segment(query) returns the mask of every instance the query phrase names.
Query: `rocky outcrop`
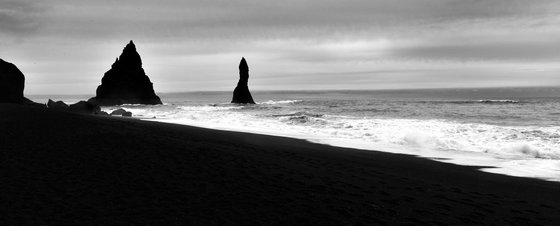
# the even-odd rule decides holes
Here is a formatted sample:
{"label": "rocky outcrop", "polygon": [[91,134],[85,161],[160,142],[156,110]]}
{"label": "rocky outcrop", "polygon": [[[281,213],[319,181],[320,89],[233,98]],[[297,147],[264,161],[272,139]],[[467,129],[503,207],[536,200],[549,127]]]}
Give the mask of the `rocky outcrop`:
{"label": "rocky outcrop", "polygon": [[68,111],[76,113],[87,114],[102,114],[101,112],[100,106],[90,102],[82,101],[77,102],[79,103],[71,104],[67,109]]}
{"label": "rocky outcrop", "polygon": [[255,103],[248,88],[249,70],[247,63],[244,57],[242,59],[239,66],[239,70],[240,78],[237,85],[235,89],[234,88],[233,97],[231,103],[250,104],[255,104]]}
{"label": "rocky outcrop", "polygon": [[24,92],[25,78],[24,74],[13,64],[0,59],[0,103],[11,103],[22,104],[41,105],[36,103],[24,97],[23,92]]}
{"label": "rocky outcrop", "polygon": [[132,113],[121,108],[119,109],[115,110],[109,114],[112,115],[116,115],[120,116],[131,117],[132,115]]}
{"label": "rocky outcrop", "polygon": [[48,108],[58,110],[67,110],[69,106],[65,103],[62,101],[56,101],[56,102],[50,99],[49,99],[46,105]]}
{"label": "rocky outcrop", "polygon": [[152,83],[142,68],[142,62],[140,56],[136,50],[135,44],[131,41],[124,49],[121,55],[113,64],[110,70],[105,73],[102,79],[101,85],[96,89],[96,97],[90,99],[89,101],[102,106],[128,104],[147,104],[149,105],[162,104],[160,98],[155,94]]}
{"label": "rocky outcrop", "polygon": [[110,115],[106,112],[102,111],[100,107],[94,103],[85,101],[78,101],[80,102],[74,104],[68,105],[62,101],[53,101],[50,98],[46,104],[47,108],[61,111],[65,111],[83,114],[98,115],[104,116],[108,116]]}

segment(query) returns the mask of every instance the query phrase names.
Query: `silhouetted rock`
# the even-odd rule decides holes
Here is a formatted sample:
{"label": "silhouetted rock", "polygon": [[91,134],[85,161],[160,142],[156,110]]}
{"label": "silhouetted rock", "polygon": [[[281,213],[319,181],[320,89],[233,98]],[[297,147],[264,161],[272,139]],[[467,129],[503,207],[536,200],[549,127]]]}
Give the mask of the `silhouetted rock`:
{"label": "silhouetted rock", "polygon": [[42,105],[35,103],[28,99],[23,96],[25,81],[25,77],[23,73],[13,64],[0,59],[0,103],[5,103],[28,104],[40,106]]}
{"label": "silhouetted rock", "polygon": [[121,108],[119,109],[115,110],[109,114],[112,115],[118,115],[127,117],[131,117],[132,115],[132,113]]}
{"label": "silhouetted rock", "polygon": [[71,112],[79,113],[84,114],[99,114],[101,111],[100,106],[96,104],[91,102],[81,101],[77,102],[79,103],[72,104],[69,106],[67,110]]}
{"label": "silhouetted rock", "polygon": [[148,105],[162,104],[161,100],[155,93],[153,89],[153,85],[142,67],[142,62],[140,56],[136,50],[134,43],[131,41],[124,49],[119,58],[112,64],[112,68],[104,74],[101,85],[96,89],[96,96],[88,101],[96,103],[102,106],[128,104],[150,104]]}
{"label": "silhouetted rock", "polygon": [[46,105],[49,108],[59,110],[67,110],[69,106],[65,103],[62,101],[56,101],[56,102],[50,99],[49,99]]}
{"label": "silhouetted rock", "polygon": [[249,69],[246,61],[243,57],[242,59],[239,66],[239,70],[240,78],[237,85],[235,89],[234,88],[233,97],[231,103],[251,104],[255,104],[255,103],[249,91],[248,87]]}
{"label": "silhouetted rock", "polygon": [[121,108],[116,110],[115,110],[110,113],[110,115],[121,115],[127,111]]}

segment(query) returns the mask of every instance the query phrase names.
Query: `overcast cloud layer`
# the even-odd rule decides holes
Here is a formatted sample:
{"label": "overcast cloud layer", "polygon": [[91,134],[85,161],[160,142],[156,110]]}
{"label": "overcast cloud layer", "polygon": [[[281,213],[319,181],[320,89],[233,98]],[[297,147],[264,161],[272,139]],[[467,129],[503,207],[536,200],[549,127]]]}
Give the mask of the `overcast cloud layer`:
{"label": "overcast cloud layer", "polygon": [[0,58],[16,64],[26,75],[26,94],[93,94],[102,77],[130,39],[134,40],[143,59],[145,69],[152,81],[157,92],[171,92],[213,90],[232,90],[237,82],[237,65],[242,56],[247,58],[251,71],[250,87],[254,90],[359,89],[518,86],[560,85],[560,2],[555,0],[405,0],[391,1],[369,0],[287,0],[283,1],[261,0],[117,1],[109,0],[87,1],[65,0],[39,1],[19,0],[0,0]]}

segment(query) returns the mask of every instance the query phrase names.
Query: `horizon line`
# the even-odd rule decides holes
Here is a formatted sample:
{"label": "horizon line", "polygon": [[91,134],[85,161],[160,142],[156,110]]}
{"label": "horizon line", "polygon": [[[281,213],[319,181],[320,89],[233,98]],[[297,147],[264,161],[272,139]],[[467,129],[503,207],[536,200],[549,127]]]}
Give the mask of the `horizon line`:
{"label": "horizon line", "polygon": [[[410,91],[419,90],[417,91],[426,90],[442,90],[459,89],[463,90],[472,89],[501,89],[524,88],[560,88],[560,86],[489,86],[487,87],[483,86],[478,87],[449,87],[427,88],[386,88],[374,89],[376,88],[368,89],[359,88],[357,89],[350,89],[346,88],[342,89],[270,89],[266,90],[262,89],[252,89],[251,92],[307,92],[330,91],[334,91],[332,92],[341,91]],[[156,92],[157,95],[164,94],[191,93],[220,92],[233,92],[233,90],[193,90],[189,91],[182,91],[160,92]],[[80,93],[66,94],[46,93],[38,94],[26,93],[26,96],[44,96],[48,95],[63,96],[70,96],[74,95],[79,96],[95,96],[95,94],[88,94]]]}

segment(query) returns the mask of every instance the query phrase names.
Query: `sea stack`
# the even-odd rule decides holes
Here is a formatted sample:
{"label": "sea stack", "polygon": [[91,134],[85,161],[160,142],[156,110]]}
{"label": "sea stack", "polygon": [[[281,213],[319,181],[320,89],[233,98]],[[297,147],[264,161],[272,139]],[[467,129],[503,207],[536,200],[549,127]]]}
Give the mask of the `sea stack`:
{"label": "sea stack", "polygon": [[249,70],[249,68],[245,59],[243,57],[239,65],[239,70],[240,78],[238,83],[235,89],[234,88],[233,97],[231,103],[248,104],[255,104],[255,103],[248,88]]}
{"label": "sea stack", "polygon": [[141,59],[132,40],[127,44],[119,58],[114,62],[110,70],[105,73],[102,79],[101,85],[99,85],[96,91],[96,97],[90,99],[89,101],[97,104],[101,106],[131,104],[144,104],[151,105],[162,104],[160,98],[155,94],[152,83],[144,71]]}
{"label": "sea stack", "polygon": [[24,94],[25,77],[23,73],[13,64],[0,59],[0,103],[5,103],[28,104],[37,104],[24,97],[23,92]]}

